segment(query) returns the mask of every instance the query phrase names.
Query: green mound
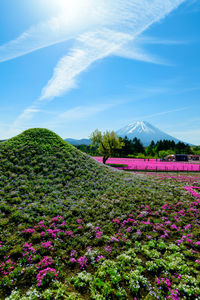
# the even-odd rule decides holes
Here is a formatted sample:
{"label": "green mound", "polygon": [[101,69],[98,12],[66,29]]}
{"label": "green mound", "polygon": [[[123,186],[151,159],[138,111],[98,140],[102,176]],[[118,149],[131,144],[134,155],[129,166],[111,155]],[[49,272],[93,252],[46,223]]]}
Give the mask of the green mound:
{"label": "green mound", "polygon": [[[197,299],[200,294],[199,286],[200,280],[198,276],[199,268],[198,252],[199,246],[198,236],[199,232],[198,209],[199,202],[195,202],[191,195],[184,194],[183,189],[185,183],[176,184],[171,182],[142,177],[137,177],[133,174],[121,173],[100,164],[67,143],[54,133],[46,129],[30,129],[15,137],[0,144],[0,299],[12,300],[47,299],[99,299],[103,300],[114,299],[167,299],[175,293],[183,299]],[[181,236],[192,233],[188,240]],[[172,290],[168,289],[170,283]]]}
{"label": "green mound", "polygon": [[91,158],[78,150],[66,142],[52,131],[45,129],[30,129],[25,131],[21,134],[5,142],[0,145],[0,167],[6,177],[11,179],[17,175],[23,176],[27,180],[38,180],[41,178],[48,180],[54,180],[64,186],[71,181],[84,181],[94,179],[98,184],[98,175],[104,175],[109,173],[108,169],[102,167]]}

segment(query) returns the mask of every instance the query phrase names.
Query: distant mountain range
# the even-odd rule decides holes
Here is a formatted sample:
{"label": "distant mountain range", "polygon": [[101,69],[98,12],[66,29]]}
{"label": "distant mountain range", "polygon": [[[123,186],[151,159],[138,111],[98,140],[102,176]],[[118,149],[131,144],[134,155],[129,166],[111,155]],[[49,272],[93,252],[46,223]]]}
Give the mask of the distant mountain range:
{"label": "distant mountain range", "polygon": [[66,141],[70,144],[75,146],[83,144],[86,145],[90,145],[91,143],[92,142],[88,139],[76,139],[68,138],[64,140]]}
{"label": "distant mountain range", "polygon": [[136,121],[116,131],[117,135],[123,138],[127,135],[127,138],[132,140],[132,139],[136,137],[136,138],[140,139],[140,140],[144,146],[148,146],[151,143],[152,139],[155,143],[160,140],[170,140],[175,142],[176,143],[181,141],[178,139],[160,130],[149,123],[145,121]]}
{"label": "distant mountain range", "polygon": [[[145,121],[136,121],[116,131],[117,135],[123,138],[127,135],[127,138],[132,140],[135,137],[139,139],[145,147],[149,145],[151,143],[152,139],[155,143],[160,140],[170,140],[176,142],[174,143],[180,142],[180,140],[160,130],[149,123]],[[75,139],[67,138],[66,141],[75,146],[82,144],[88,145],[91,143],[89,139],[83,139],[77,140]]]}

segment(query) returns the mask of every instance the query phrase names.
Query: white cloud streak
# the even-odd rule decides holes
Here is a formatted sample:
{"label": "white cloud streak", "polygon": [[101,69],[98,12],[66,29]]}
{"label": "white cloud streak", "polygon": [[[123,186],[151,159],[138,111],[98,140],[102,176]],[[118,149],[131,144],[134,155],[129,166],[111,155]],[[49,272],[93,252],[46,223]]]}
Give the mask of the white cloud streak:
{"label": "white cloud streak", "polygon": [[[89,67],[92,63],[110,55],[117,55],[132,59],[142,60],[147,62],[158,63],[165,63],[165,62],[155,57],[149,55],[133,44],[132,49],[129,49],[129,44],[134,42],[134,40],[154,23],[166,16],[172,10],[185,1],[183,0],[166,1],[160,0],[155,0],[151,1],[147,0],[124,1],[120,0],[111,0],[107,2],[112,5],[111,14],[110,11],[105,11],[104,16],[112,14],[111,25],[106,27],[98,28],[98,30],[82,34],[76,39],[79,45],[72,49],[70,54],[62,58],[58,63],[55,69],[52,77],[44,88],[42,92],[41,100],[53,98],[62,94],[75,87],[75,78],[81,73]],[[110,18],[105,17],[106,20]]]}
{"label": "white cloud streak", "polygon": [[190,108],[192,107],[181,107],[183,108],[179,108],[171,110],[160,112],[153,114],[144,116],[139,119],[147,119],[152,118],[163,115],[170,114],[176,112],[184,111],[189,109]]}
{"label": "white cloud streak", "polygon": [[55,125],[57,126],[69,123],[79,120],[88,120],[88,118],[92,117],[100,113],[110,109],[112,107],[117,105],[111,104],[103,104],[101,105],[79,106],[78,106],[61,113],[53,120],[44,125],[48,127],[54,127]]}
{"label": "white cloud streak", "polygon": [[19,116],[15,122],[15,126],[34,115],[43,103],[52,99],[60,96],[76,86],[76,80],[79,74],[87,70],[93,63],[110,55],[118,55],[129,58],[151,62],[162,63],[158,59],[143,52],[136,46],[130,50],[129,43],[133,43],[139,36],[153,24],[159,21],[186,0],[84,0],[78,0],[79,8],[75,12],[65,11],[47,21],[32,27],[17,38],[0,47],[0,62],[12,59],[54,44],[71,39],[74,40],[75,45],[72,49],[68,49],[67,55],[61,58],[54,70],[52,76],[42,91],[41,96],[37,102],[27,109]]}

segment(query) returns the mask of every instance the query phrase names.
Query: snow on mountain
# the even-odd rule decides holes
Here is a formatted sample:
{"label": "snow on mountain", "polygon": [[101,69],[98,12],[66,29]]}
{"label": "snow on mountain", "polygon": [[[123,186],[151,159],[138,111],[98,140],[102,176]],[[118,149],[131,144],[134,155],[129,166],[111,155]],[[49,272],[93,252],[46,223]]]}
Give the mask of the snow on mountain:
{"label": "snow on mountain", "polygon": [[145,121],[136,121],[116,131],[117,135],[123,138],[124,138],[126,135],[128,139],[138,138],[142,142],[144,146],[147,146],[151,143],[152,139],[155,143],[160,140],[172,140],[176,142],[176,143],[180,141],[180,140],[171,136],[155,127],[149,123]]}

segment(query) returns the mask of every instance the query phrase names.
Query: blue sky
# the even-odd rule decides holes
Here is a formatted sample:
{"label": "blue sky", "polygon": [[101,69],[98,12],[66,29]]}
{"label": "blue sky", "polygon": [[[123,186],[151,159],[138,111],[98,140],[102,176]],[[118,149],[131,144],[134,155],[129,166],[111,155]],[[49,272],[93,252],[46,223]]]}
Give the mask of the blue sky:
{"label": "blue sky", "polygon": [[200,6],[199,1],[169,0],[122,0],[0,0],[0,139],[12,137],[28,128],[37,127],[45,127],[54,131],[64,138],[87,138],[95,128],[102,130],[116,130],[136,120],[144,120],[173,136],[193,144],[200,144],[200,36],[199,32],[200,24]]}

